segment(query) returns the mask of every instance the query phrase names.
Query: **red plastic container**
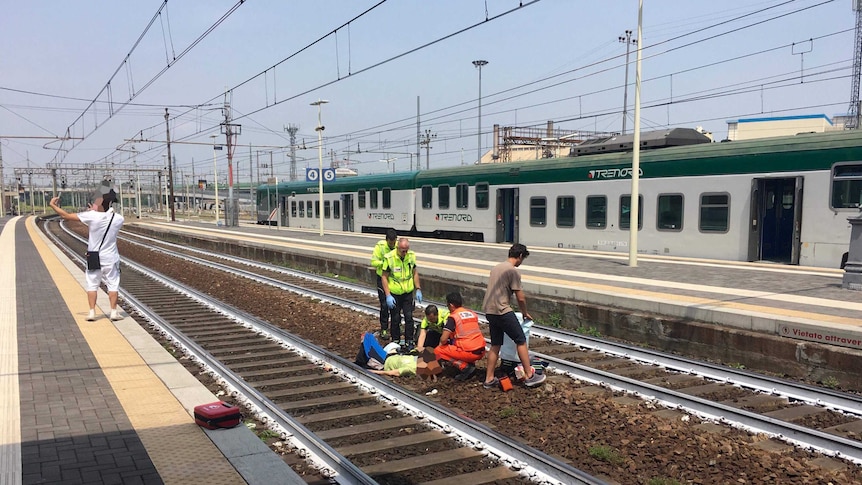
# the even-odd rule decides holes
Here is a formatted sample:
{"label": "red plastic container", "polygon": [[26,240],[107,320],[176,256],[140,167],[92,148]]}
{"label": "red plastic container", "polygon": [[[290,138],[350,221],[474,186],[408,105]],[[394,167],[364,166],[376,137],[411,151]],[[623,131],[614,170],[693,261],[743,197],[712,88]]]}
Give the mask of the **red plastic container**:
{"label": "red plastic container", "polygon": [[512,390],[513,388],[510,378],[508,376],[504,376],[499,379],[501,388],[504,392]]}
{"label": "red plastic container", "polygon": [[200,405],[194,408],[194,417],[197,424],[208,429],[229,428],[237,426],[240,422],[242,418],[239,408],[224,402],[221,401],[212,403]]}

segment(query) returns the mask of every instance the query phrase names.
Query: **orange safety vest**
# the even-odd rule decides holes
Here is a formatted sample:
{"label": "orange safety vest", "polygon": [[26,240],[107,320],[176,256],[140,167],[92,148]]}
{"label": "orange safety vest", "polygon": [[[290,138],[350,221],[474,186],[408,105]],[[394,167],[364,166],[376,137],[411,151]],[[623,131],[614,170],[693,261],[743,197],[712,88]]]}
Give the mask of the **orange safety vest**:
{"label": "orange safety vest", "polygon": [[480,330],[478,315],[474,312],[463,307],[454,310],[449,314],[455,323],[455,333],[454,331],[455,346],[461,350],[471,352],[485,348],[485,340]]}

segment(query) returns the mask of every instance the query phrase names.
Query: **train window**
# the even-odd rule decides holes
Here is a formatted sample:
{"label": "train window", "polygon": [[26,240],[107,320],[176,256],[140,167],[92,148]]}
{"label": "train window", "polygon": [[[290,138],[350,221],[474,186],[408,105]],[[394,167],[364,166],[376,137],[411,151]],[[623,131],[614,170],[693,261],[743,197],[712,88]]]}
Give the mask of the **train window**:
{"label": "train window", "polygon": [[372,209],[377,209],[378,207],[378,190],[376,189],[370,189],[369,192],[369,208]]}
{"label": "train window", "polygon": [[421,187],[422,206],[423,209],[432,209],[432,199],[433,189],[430,185],[426,185]]}
{"label": "train window", "polygon": [[456,184],[456,208],[468,208],[469,204],[469,185],[465,183]]}
{"label": "train window", "polygon": [[328,201],[324,201],[324,218],[328,219],[331,218],[331,210],[330,201],[326,200]]}
{"label": "train window", "polygon": [[727,232],[729,228],[729,194],[708,194],[701,194],[700,203],[700,211],[699,230],[702,232]]}
{"label": "train window", "polygon": [[489,183],[477,183],[475,186],[476,209],[489,209]]}
{"label": "train window", "polygon": [[438,188],[438,209],[449,209],[450,189],[450,185],[440,185]]}
{"label": "train window", "polygon": [[382,205],[383,209],[390,209],[391,207],[391,189],[389,188],[386,188],[382,189]]}
{"label": "train window", "polygon": [[831,199],[831,209],[849,209],[862,207],[862,164],[857,163],[853,164],[835,165],[832,170]]}
{"label": "train window", "polygon": [[333,219],[340,219],[340,201],[335,200],[337,201],[333,201],[332,211]]}
{"label": "train window", "polygon": [[586,226],[589,228],[605,228],[607,224],[607,218],[606,214],[607,210],[607,198],[604,196],[588,196],[586,200]]}
{"label": "train window", "polygon": [[662,194],[658,196],[657,209],[657,229],[668,231],[681,231],[683,219],[683,196],[680,194]]}
{"label": "train window", "polygon": [[313,217],[312,206],[312,202],[310,201],[306,201],[306,216],[307,218],[311,218]]}
{"label": "train window", "polygon": [[557,198],[556,223],[557,227],[570,228],[575,227],[575,198],[572,196],[562,196]]}
{"label": "train window", "polygon": [[360,189],[358,192],[358,207],[363,210],[366,206],[366,193],[365,189]]}
{"label": "train window", "polygon": [[297,217],[297,205],[296,201],[291,201],[291,217]]}
{"label": "train window", "polygon": [[[619,228],[622,229],[630,229],[631,199],[631,195],[622,195],[620,199]],[[638,230],[643,229],[643,195],[638,195]]]}
{"label": "train window", "polygon": [[794,199],[794,187],[789,185],[784,185],[784,191],[782,195],[782,208],[787,211],[793,207]]}
{"label": "train window", "polygon": [[304,217],[304,208],[305,204],[304,203],[300,201],[298,204],[298,217]]}
{"label": "train window", "polygon": [[542,227],[546,226],[547,216],[547,202],[545,197],[532,197],[530,200],[530,225],[535,226]]}

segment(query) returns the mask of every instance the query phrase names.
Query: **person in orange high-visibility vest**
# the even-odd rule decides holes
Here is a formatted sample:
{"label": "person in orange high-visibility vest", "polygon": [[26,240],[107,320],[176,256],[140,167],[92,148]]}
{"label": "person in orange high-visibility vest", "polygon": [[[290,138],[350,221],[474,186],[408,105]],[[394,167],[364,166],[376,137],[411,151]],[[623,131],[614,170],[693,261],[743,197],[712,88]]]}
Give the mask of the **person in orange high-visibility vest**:
{"label": "person in orange high-visibility vest", "polygon": [[474,363],[485,356],[485,340],[480,330],[478,315],[471,310],[464,308],[461,295],[457,292],[452,292],[446,295],[447,307],[450,313],[445,323],[439,345],[433,350],[438,360],[444,360],[459,369],[460,373],[454,377],[457,381],[463,381],[472,377],[476,370]]}

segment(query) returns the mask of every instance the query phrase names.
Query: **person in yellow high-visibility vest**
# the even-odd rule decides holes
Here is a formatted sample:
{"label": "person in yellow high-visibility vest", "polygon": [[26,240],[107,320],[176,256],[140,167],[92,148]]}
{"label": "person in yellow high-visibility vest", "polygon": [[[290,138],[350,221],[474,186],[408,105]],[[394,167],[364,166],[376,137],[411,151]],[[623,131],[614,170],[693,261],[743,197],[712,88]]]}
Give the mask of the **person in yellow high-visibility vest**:
{"label": "person in yellow high-visibility vest", "polygon": [[373,249],[371,259],[371,265],[375,268],[377,276],[377,290],[380,307],[379,316],[380,328],[379,335],[381,339],[385,340],[389,339],[390,312],[386,300],[386,294],[383,288],[382,279],[383,266],[385,255],[397,248],[397,233],[393,228],[386,231],[385,239],[378,242]]}
{"label": "person in yellow high-visibility vest", "polygon": [[[390,331],[393,341],[400,340],[401,344],[411,349],[414,345],[414,332],[413,311],[415,307],[415,302],[422,303],[422,295],[419,274],[416,264],[416,257],[414,252],[410,250],[409,240],[405,237],[398,240],[396,249],[386,254],[382,267],[381,278],[387,305],[390,310]],[[405,333],[402,338],[400,326],[402,313],[405,320]]]}
{"label": "person in yellow high-visibility vest", "polygon": [[421,321],[416,344],[416,352],[422,352],[426,347],[433,348],[439,345],[443,330],[444,325],[449,317],[450,313],[447,308],[438,309],[436,305],[430,304],[425,307],[425,318]]}

